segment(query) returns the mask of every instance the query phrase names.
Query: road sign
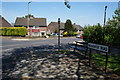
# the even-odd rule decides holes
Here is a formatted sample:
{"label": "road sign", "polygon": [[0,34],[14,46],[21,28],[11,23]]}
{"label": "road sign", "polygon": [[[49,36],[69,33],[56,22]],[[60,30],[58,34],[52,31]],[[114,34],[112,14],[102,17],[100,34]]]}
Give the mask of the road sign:
{"label": "road sign", "polygon": [[109,50],[108,51],[108,46],[100,45],[98,44],[88,43],[88,48],[90,48],[104,52],[108,52]]}

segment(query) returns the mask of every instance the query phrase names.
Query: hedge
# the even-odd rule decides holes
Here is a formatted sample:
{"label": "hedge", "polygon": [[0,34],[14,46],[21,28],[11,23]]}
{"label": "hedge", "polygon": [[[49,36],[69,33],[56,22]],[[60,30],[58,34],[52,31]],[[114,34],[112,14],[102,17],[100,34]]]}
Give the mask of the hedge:
{"label": "hedge", "polygon": [[115,28],[115,27],[111,25],[107,25],[103,27],[99,24],[98,25],[94,25],[92,26],[88,25],[88,26],[84,28],[84,35],[83,33],[84,38],[83,39],[88,42],[91,43],[102,44],[107,45],[111,45],[120,46],[120,29],[119,28]]}
{"label": "hedge", "polygon": [[5,36],[25,36],[27,33],[27,29],[24,27],[0,27],[0,35]]}
{"label": "hedge", "polygon": [[88,26],[84,28],[84,40],[88,42],[102,44],[107,45],[111,45],[120,46],[120,8],[116,9],[118,10],[115,10],[114,14],[116,15],[113,15],[113,19],[110,19],[110,17],[106,23],[107,24],[102,27],[100,24],[91,26],[89,24]]}

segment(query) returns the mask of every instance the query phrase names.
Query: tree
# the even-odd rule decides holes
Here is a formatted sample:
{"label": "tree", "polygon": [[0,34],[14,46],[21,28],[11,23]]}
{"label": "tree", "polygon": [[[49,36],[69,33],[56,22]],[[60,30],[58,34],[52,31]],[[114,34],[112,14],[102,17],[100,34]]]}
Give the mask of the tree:
{"label": "tree", "polygon": [[26,15],[25,18],[26,18],[30,17],[28,18],[33,17],[34,19],[34,16],[30,14]]}
{"label": "tree", "polygon": [[54,33],[58,33],[58,30],[55,30]]}
{"label": "tree", "polygon": [[70,19],[68,19],[65,24],[65,31],[69,33],[74,30],[73,25],[72,27],[72,23]]}
{"label": "tree", "polygon": [[106,24],[103,28],[100,24],[97,25],[84,27],[84,35],[83,33],[84,38],[83,39],[88,42],[93,43],[101,44],[108,45],[120,46],[120,29],[119,25],[120,21],[119,22],[120,16],[120,10],[115,10],[114,14],[115,13],[116,14],[112,17],[114,18],[110,20],[110,18],[107,22],[107,26]]}
{"label": "tree", "polygon": [[83,33],[84,38],[83,39],[88,42],[92,43],[101,44],[103,43],[102,37],[103,35],[102,30],[102,26],[98,23],[97,25],[93,25],[93,26],[88,25],[87,27],[84,27],[83,32],[84,30],[84,35]]}
{"label": "tree", "polygon": [[67,21],[66,19],[65,28],[65,32],[67,32],[67,35],[65,36],[72,36],[72,35],[74,31],[74,29],[72,23],[70,19],[68,19]]}
{"label": "tree", "polygon": [[109,20],[111,19],[109,19],[105,28],[105,38],[106,42],[108,42],[116,45],[120,45],[120,8],[116,10],[115,10],[114,14],[116,15],[113,15],[113,19]]}
{"label": "tree", "polygon": [[118,20],[116,21],[120,22],[120,8],[116,9],[118,10],[115,10],[114,14],[116,15],[113,15],[113,19]]}

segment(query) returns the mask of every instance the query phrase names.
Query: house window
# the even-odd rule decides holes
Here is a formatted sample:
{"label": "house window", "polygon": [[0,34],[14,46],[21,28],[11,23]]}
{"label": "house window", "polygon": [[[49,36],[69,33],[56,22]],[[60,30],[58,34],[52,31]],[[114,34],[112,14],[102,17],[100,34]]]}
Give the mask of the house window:
{"label": "house window", "polygon": [[39,29],[39,26],[33,26],[33,29]]}
{"label": "house window", "polygon": [[33,35],[35,36],[39,36],[39,32],[34,32]]}

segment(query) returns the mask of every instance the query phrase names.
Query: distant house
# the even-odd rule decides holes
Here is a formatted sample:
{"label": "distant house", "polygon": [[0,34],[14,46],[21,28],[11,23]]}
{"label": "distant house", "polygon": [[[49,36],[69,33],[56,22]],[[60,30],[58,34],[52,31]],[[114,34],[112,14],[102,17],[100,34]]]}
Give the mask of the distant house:
{"label": "distant house", "polygon": [[81,25],[76,25],[74,22],[73,26],[77,31],[78,34],[83,34],[83,27],[79,26]]}
{"label": "distant house", "polygon": [[[58,22],[51,22],[48,26],[47,28],[48,32],[53,33],[57,30],[58,30]],[[73,27],[76,28],[77,32],[77,33],[81,33],[81,32],[83,28],[79,25],[76,25],[74,22]],[[65,23],[61,22],[60,25],[60,33],[62,33],[63,32],[65,27]]]}
{"label": "distant house", "polygon": [[24,17],[17,17],[15,23],[14,27],[26,27],[28,30],[28,36],[45,36],[47,31],[47,29],[46,18],[38,18],[30,17],[29,20],[29,28],[28,25],[28,18]]}
{"label": "distant house", "polygon": [[[49,33],[55,33],[56,29],[58,32],[58,22],[52,22],[48,25],[47,29]],[[61,21],[60,26],[60,33],[62,33],[63,32],[65,23],[62,23]]]}
{"label": "distant house", "polygon": [[0,27],[13,27],[11,25],[5,18],[0,16]]}

